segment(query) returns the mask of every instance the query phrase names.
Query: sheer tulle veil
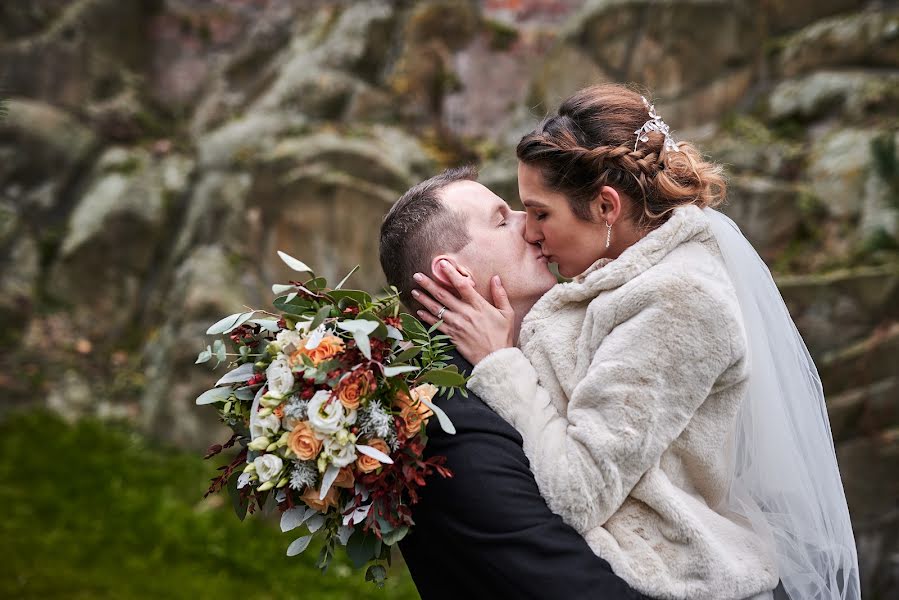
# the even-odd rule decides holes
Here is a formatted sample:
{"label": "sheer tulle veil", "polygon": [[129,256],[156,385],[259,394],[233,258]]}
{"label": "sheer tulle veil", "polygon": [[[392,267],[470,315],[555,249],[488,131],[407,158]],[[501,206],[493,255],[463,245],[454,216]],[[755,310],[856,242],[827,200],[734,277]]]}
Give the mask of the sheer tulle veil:
{"label": "sheer tulle veil", "polygon": [[738,419],[734,443],[735,471],[726,506],[720,508],[740,515],[774,546],[781,583],[792,600],[857,600],[861,598],[856,548],[833,442],[820,379],[812,359],[764,262],[731,219],[716,211],[705,209],[739,300],[748,340],[751,371],[747,397]]}

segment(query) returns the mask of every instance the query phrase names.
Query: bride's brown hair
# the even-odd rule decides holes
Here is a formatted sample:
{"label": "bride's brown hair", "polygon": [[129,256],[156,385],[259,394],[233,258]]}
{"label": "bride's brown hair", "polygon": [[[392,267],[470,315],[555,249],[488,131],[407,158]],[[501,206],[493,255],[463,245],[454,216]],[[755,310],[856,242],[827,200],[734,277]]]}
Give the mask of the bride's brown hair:
{"label": "bride's brown hair", "polygon": [[651,117],[639,93],[619,84],[602,84],[583,89],[564,101],[556,114],[547,118],[532,132],[523,137],[516,148],[519,161],[540,169],[546,187],[565,195],[575,215],[584,220],[591,220],[589,205],[603,186],[610,186],[629,197],[637,210],[631,211],[638,225],[645,228],[658,227],[676,207],[692,204],[702,207],[719,205],[725,198],[726,186],[721,166],[704,160],[699,151],[689,142],[679,142],[677,152],[664,150],[665,136],[656,130],[648,132],[649,141],[637,143],[637,132]]}

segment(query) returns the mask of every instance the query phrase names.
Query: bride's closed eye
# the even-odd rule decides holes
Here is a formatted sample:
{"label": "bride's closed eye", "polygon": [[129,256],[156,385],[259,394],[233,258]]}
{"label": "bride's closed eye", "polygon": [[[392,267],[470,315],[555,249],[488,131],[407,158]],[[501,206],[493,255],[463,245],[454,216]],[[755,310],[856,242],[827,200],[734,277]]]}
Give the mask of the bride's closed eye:
{"label": "bride's closed eye", "polygon": [[535,217],[537,221],[541,221],[545,219],[547,215],[546,213],[537,213],[536,212]]}

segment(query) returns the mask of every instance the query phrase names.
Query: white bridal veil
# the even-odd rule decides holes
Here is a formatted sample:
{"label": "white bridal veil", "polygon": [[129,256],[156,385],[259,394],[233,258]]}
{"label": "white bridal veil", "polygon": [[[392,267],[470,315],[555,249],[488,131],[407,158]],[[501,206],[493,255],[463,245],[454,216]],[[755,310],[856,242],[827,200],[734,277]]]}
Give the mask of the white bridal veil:
{"label": "white bridal veil", "polygon": [[861,598],[856,548],[835,452],[820,379],[812,359],[767,268],[733,221],[717,211],[705,209],[740,303],[748,340],[751,371],[747,397],[737,424],[735,446],[736,468],[727,508],[747,519],[758,532],[771,531],[781,582],[792,600],[857,600]]}

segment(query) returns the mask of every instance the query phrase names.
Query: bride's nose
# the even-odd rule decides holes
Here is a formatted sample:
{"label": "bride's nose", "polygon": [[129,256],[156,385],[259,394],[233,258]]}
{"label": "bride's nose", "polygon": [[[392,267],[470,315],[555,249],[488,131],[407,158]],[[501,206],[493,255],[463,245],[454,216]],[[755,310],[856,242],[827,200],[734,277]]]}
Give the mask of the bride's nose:
{"label": "bride's nose", "polygon": [[532,224],[530,220],[525,218],[524,220],[523,235],[524,239],[531,244],[541,244],[543,240],[542,234],[539,229]]}

